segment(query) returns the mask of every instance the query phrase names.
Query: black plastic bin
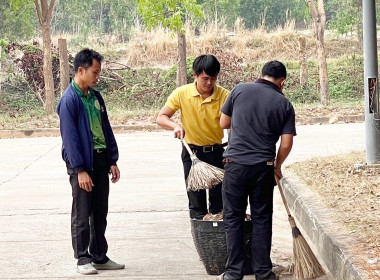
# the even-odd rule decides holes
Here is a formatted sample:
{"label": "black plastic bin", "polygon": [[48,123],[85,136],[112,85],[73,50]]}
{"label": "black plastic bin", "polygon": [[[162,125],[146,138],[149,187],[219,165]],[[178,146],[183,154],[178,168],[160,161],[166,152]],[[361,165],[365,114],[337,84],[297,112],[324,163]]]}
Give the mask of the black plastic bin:
{"label": "black plastic bin", "polygon": [[[191,219],[191,230],[195,246],[200,258],[204,265],[208,274],[211,275],[217,275],[222,274],[225,270],[225,266],[227,259],[227,253],[225,231],[223,221],[207,221]],[[244,221],[244,244],[245,254],[244,273],[245,275],[252,274],[251,265],[251,253],[252,231],[252,225],[251,221]]]}

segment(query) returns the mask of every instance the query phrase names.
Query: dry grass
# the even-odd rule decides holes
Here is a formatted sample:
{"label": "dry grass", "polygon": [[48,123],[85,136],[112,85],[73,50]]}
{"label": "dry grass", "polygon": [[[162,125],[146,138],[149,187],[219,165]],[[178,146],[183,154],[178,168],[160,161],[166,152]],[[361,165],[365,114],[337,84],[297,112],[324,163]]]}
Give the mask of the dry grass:
{"label": "dry grass", "polygon": [[304,162],[296,163],[287,168],[295,174],[309,186],[323,197],[323,202],[326,207],[333,209],[333,222],[341,225],[346,229],[341,232],[346,232],[353,236],[358,242],[351,247],[359,258],[361,265],[369,274],[371,279],[379,279],[380,275],[380,194],[380,169],[369,169],[359,170],[354,168],[354,164],[365,162],[365,156],[364,152],[352,152],[352,153],[330,157],[317,158]]}
{"label": "dry grass", "polygon": [[[244,29],[242,22],[238,20],[233,31],[227,30],[222,21],[217,27],[213,24],[198,26],[197,36],[194,26],[186,26],[187,55],[194,57],[204,53],[213,53],[216,48],[225,50],[235,54],[245,63],[252,61],[266,61],[272,59],[278,59],[292,61],[298,61],[298,37],[303,36],[307,38],[307,59],[317,59],[316,43],[312,29],[296,30],[294,22],[290,21],[283,27],[279,27],[275,30],[269,31],[262,27],[251,30]],[[131,67],[169,67],[177,63],[177,36],[171,31],[160,26],[149,31],[137,24],[133,29],[131,39],[127,42],[120,42],[118,37],[111,35],[90,34],[84,42],[72,44],[77,38],[70,34],[64,34],[54,35],[52,39],[53,44],[57,46],[58,38],[67,38],[68,46],[74,53],[83,47],[91,47],[108,56],[109,50],[112,49],[113,54],[119,61]],[[338,38],[336,34],[326,30],[325,37],[325,45],[328,58],[351,54],[358,53],[358,44],[355,36]]]}
{"label": "dry grass", "polygon": [[327,106],[308,104],[294,104],[295,106],[296,115],[297,119],[303,120],[307,121],[313,118],[325,117],[332,118],[352,116],[359,115],[364,115],[364,106],[363,102],[359,102],[356,104],[352,103],[348,104],[338,104],[340,103],[334,104],[332,103]]}
{"label": "dry grass", "polygon": [[[213,54],[215,47],[222,48],[238,55],[244,62],[255,61],[266,61],[271,59],[294,60],[298,60],[298,37],[305,36],[307,40],[307,57],[310,59],[316,59],[316,44],[312,30],[306,30],[300,31],[295,29],[294,23],[290,23],[273,31],[269,31],[262,28],[251,30],[247,30],[241,27],[241,23],[237,22],[234,31],[229,31],[221,27],[217,28],[213,25],[204,26],[199,28],[199,33],[196,37],[194,27],[186,27],[187,51],[187,56],[197,56],[204,53],[209,53]],[[151,67],[170,66],[176,64],[177,58],[177,37],[169,30],[162,27],[158,27],[150,31],[137,27],[130,41],[122,45],[115,42],[114,44],[120,53],[120,60],[132,67]],[[354,53],[357,48],[356,38],[340,38],[337,41],[337,35],[332,33],[326,32],[325,38],[328,57],[335,57],[343,54]]]}

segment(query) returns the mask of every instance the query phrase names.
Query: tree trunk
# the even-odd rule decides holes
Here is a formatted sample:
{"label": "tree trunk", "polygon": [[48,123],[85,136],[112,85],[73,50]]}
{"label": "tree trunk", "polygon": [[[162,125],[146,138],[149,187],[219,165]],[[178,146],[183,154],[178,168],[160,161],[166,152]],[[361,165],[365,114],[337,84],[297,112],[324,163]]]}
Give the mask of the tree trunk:
{"label": "tree trunk", "polygon": [[52,72],[52,50],[51,46],[50,27],[50,22],[44,22],[41,24],[43,41],[44,57],[43,70],[44,74],[45,92],[45,99],[46,113],[50,114],[54,113],[55,98],[54,93],[54,82]]}
{"label": "tree trunk", "polygon": [[59,51],[60,69],[60,92],[61,96],[68,86],[70,82],[69,68],[68,61],[67,48],[66,39],[61,38],[59,39],[58,40]]}
{"label": "tree trunk", "polygon": [[324,0],[318,0],[318,12],[316,9],[314,4],[314,0],[308,0],[309,7],[313,20],[314,27],[314,31],[317,42],[317,50],[318,56],[319,74],[320,82],[319,89],[320,91],[321,105],[326,106],[329,99],[329,95],[328,76],[327,69],[326,56],[324,44],[324,35],[326,20],[326,15],[324,9]]}
{"label": "tree trunk", "polygon": [[47,0],[34,0],[35,5],[38,19],[41,27],[43,40],[43,48],[44,58],[43,67],[45,90],[45,108],[48,115],[54,113],[55,102],[54,87],[54,83],[52,69],[52,57],[51,38],[50,25],[52,16],[52,12],[55,4],[55,0],[51,0],[49,5]]}
{"label": "tree trunk", "polygon": [[180,31],[177,33],[178,39],[178,62],[177,75],[177,79],[176,84],[177,82],[177,87],[187,84],[187,77],[186,56],[186,38],[185,34]]}
{"label": "tree trunk", "polygon": [[308,69],[306,51],[306,39],[304,36],[300,36],[302,37],[299,37],[299,49],[300,69],[300,84],[301,86],[305,86],[308,82]]}
{"label": "tree trunk", "polygon": [[317,43],[318,49],[318,61],[319,69],[320,87],[321,105],[326,106],[328,102],[329,98],[329,92],[328,79],[327,66],[325,50],[323,43],[323,42],[318,41]]}

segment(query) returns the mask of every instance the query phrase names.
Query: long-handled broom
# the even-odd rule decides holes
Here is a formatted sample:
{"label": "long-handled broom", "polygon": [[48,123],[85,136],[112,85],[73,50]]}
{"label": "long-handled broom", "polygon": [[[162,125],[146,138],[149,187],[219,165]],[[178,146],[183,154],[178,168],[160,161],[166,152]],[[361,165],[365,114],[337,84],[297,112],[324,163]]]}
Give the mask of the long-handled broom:
{"label": "long-handled broom", "polygon": [[190,155],[192,161],[192,165],[188,176],[186,181],[187,185],[187,190],[198,191],[204,189],[211,189],[218,184],[223,181],[224,174],[224,170],[202,161],[198,159],[183,138],[181,141],[186,148]]}
{"label": "long-handled broom", "polygon": [[294,219],[291,215],[286,201],[280,181],[277,175],[275,175],[275,179],[277,183],[283,202],[287,212],[290,225],[291,225],[293,238],[293,275],[295,279],[315,279],[324,275],[325,273],[322,267],[310,248],[305,239],[302,235],[300,231],[297,227]]}

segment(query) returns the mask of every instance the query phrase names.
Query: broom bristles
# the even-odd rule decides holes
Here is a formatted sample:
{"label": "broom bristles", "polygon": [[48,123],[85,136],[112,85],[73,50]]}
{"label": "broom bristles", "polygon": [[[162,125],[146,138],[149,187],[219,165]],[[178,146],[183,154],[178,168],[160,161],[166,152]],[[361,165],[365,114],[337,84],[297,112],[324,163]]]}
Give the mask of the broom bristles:
{"label": "broom bristles", "polygon": [[186,181],[187,183],[187,190],[192,191],[197,191],[205,189],[211,189],[223,181],[224,174],[224,170],[207,163],[200,160],[194,156],[192,159],[192,165],[188,176]]}
{"label": "broom bristles", "polygon": [[322,267],[314,254],[305,239],[302,235],[297,227],[292,228],[293,232],[293,250],[294,258],[293,275],[295,279],[315,279],[324,275],[325,273]]}

